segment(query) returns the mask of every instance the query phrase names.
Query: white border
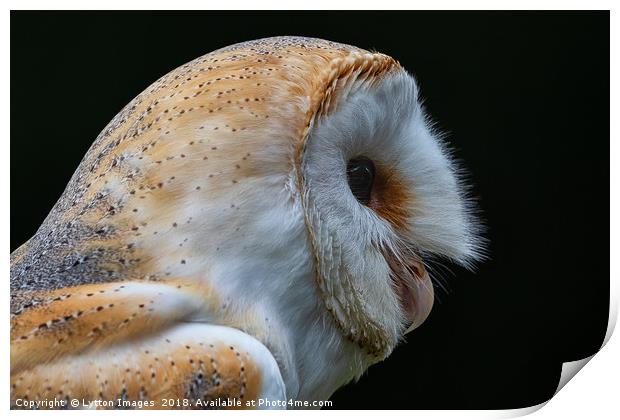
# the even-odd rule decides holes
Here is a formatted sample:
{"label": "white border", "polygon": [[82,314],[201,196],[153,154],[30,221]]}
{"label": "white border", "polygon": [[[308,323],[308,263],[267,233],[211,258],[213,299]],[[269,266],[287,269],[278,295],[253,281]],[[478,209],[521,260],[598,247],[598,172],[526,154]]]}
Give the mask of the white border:
{"label": "white border", "polygon": [[[619,338],[610,338],[617,318],[618,300],[618,282],[620,278],[618,244],[618,221],[611,218],[611,305],[609,327],[604,348],[579,374],[577,379],[570,381],[549,403],[527,409],[515,410],[473,411],[391,411],[387,414],[392,418],[410,419],[412,415],[418,418],[507,418],[533,413],[531,418],[542,419],[582,419],[586,417],[597,419],[616,419],[620,413],[617,394],[620,374],[620,363],[616,357],[620,352]],[[542,0],[502,1],[418,1],[414,2],[385,0],[380,2],[364,0],[347,2],[332,0],[317,0],[300,2],[265,0],[261,2],[242,0],[233,4],[240,10],[256,10],[257,6],[267,9],[303,10],[308,9],[391,9],[442,10],[488,9],[499,10],[611,10],[611,74],[616,76],[618,72],[618,55],[613,46],[618,47],[617,16],[613,1],[552,1]],[[43,1],[11,1],[0,22],[1,42],[3,64],[0,68],[4,82],[0,91],[3,99],[0,112],[3,131],[0,158],[0,170],[2,175],[0,185],[0,196],[5,197],[5,203],[1,208],[3,222],[0,226],[0,233],[6,244],[3,272],[8,273],[9,235],[9,202],[10,76],[9,71],[10,31],[10,9],[23,10],[50,9],[50,3]],[[116,9],[121,10],[136,9],[165,10],[172,6],[177,10],[222,9],[232,9],[232,4],[225,2],[178,0],[172,3],[160,0],[141,1],[115,0],[82,2],[74,1],[55,1],[52,9],[72,9],[95,10]],[[611,85],[611,210],[612,215],[620,214],[617,185],[619,176],[618,167],[618,85],[612,76]],[[1,347],[3,359],[0,368],[0,395],[3,407],[8,411],[9,401],[9,353],[6,345]],[[16,417],[66,418],[83,415],[82,413],[53,411],[44,413],[10,411],[9,415]],[[163,412],[93,412],[93,416],[136,417],[146,416],[162,418],[171,414]],[[310,412],[295,412],[296,418],[313,418],[318,415],[333,418],[346,416],[349,411],[324,411],[320,413]],[[4,344],[9,342],[9,327],[7,322],[0,324]],[[360,417],[383,415],[374,411],[354,411],[353,416]],[[285,413],[254,413],[249,414],[254,417],[291,416]],[[8,308],[9,299],[8,278],[2,291],[3,300]],[[236,412],[223,412],[216,416],[237,418],[248,415]],[[204,416],[209,414],[197,412],[185,412],[182,416]]]}

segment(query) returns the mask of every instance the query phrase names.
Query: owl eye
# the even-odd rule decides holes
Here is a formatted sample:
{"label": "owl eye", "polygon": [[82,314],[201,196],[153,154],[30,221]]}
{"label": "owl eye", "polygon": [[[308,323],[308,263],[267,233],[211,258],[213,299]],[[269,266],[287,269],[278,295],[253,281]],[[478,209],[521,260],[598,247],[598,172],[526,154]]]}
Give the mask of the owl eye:
{"label": "owl eye", "polygon": [[353,194],[360,203],[366,205],[370,203],[372,189],[375,176],[375,167],[373,161],[365,157],[358,157],[350,160],[347,165],[347,176],[349,186]]}

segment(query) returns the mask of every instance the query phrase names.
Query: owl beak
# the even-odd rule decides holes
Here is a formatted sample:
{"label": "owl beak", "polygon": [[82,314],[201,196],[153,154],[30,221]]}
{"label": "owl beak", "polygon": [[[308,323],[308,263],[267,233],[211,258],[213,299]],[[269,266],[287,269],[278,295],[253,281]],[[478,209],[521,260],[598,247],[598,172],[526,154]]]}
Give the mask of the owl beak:
{"label": "owl beak", "polygon": [[419,255],[409,254],[408,259],[398,258],[392,253],[388,251],[385,255],[390,268],[394,288],[399,298],[402,310],[405,314],[406,318],[410,323],[404,334],[408,333],[420,326],[426,319],[430,313],[434,302],[434,292],[431,280]]}
{"label": "owl beak", "polygon": [[406,282],[403,292],[404,307],[407,314],[407,317],[411,324],[404,334],[411,332],[422,324],[426,319],[430,313],[434,302],[434,294],[432,282],[424,266],[423,262],[419,261],[411,263],[408,271],[413,275],[408,277],[410,280]]}

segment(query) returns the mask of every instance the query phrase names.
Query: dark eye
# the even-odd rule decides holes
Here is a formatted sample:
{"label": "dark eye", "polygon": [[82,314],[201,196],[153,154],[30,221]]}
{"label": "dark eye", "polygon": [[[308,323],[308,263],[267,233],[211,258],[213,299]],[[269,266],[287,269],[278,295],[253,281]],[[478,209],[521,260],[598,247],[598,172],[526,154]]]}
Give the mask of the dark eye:
{"label": "dark eye", "polygon": [[363,157],[358,157],[350,160],[347,165],[347,174],[349,186],[353,194],[359,202],[365,205],[369,205],[375,174],[375,168],[373,163],[370,159]]}

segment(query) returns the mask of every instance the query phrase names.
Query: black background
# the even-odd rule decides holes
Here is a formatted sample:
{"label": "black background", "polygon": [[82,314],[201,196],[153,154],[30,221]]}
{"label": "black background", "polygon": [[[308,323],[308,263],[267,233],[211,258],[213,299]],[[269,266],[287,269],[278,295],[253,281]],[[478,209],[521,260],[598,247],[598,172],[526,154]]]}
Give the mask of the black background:
{"label": "black background", "polygon": [[609,12],[366,12],[187,12],[183,13],[111,12],[12,12],[11,17],[11,250],[30,238],[47,215],[97,134],[127,102],[160,76],[185,62],[220,47],[246,40],[275,35],[301,35],[325,38],[383,52],[395,57],[418,78],[427,109],[449,139],[468,171],[488,230],[490,260],[479,265],[475,274],[447,264],[441,282],[448,291],[438,288],[438,301],[428,321],[408,337],[408,343],[399,347],[388,360],[372,367],[357,384],[348,385],[333,396],[334,408],[518,408],[540,403],[554,395],[563,361],[579,359],[594,353],[601,345],[607,325],[609,289]]}

